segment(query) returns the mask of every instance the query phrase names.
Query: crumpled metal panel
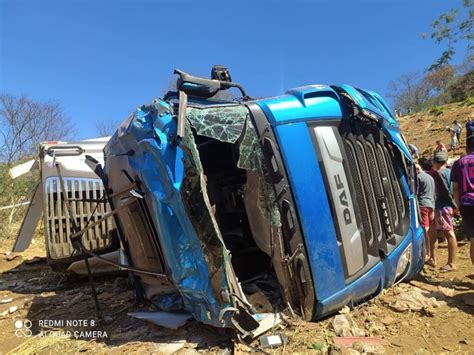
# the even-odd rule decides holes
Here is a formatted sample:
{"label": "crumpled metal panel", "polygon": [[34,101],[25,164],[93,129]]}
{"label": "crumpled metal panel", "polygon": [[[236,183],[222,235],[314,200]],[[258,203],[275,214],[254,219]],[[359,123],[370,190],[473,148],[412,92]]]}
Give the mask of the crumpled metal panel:
{"label": "crumpled metal panel", "polygon": [[[152,194],[151,216],[159,235],[159,240],[168,270],[169,277],[179,291],[186,311],[190,313],[199,321],[220,327],[224,326],[231,327],[227,317],[222,324],[219,320],[219,312],[230,305],[219,299],[221,289],[228,288],[224,265],[218,255],[222,248],[218,248],[220,242],[217,237],[212,245],[204,246],[206,248],[216,248],[213,252],[216,256],[213,261],[203,252],[203,240],[196,234],[202,232],[196,230],[190,218],[190,202],[184,202],[183,195],[192,184],[201,185],[198,179],[200,164],[191,153],[178,147],[170,138],[176,135],[176,122],[171,113],[171,107],[165,102],[161,100],[150,106],[143,106],[125,121],[104,149],[106,162],[105,169],[107,174],[107,159],[112,155],[126,155],[127,166],[123,166],[131,176],[135,176],[141,181],[147,194]],[[155,300],[157,305],[161,305],[165,308],[174,308],[177,304],[176,295],[168,295]],[[195,205],[202,207],[202,200]],[[134,151],[130,156],[125,154]],[[201,210],[201,214],[207,213]],[[187,179],[185,174],[189,174]]]}

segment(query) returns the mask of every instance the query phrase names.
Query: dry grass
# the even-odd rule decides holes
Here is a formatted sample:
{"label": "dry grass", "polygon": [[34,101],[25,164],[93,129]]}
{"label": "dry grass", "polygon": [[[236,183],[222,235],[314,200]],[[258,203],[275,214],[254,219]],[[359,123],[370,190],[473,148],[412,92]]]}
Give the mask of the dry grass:
{"label": "dry grass", "polygon": [[474,106],[471,98],[462,102],[450,104],[438,107],[436,109],[430,108],[422,112],[407,116],[398,119],[402,133],[404,134],[408,142],[413,144],[419,148],[420,155],[430,155],[437,139],[441,140],[447,147],[450,142],[450,134],[446,130],[446,126],[454,126],[452,122],[457,119],[463,126],[463,131],[461,137],[461,143],[458,149],[461,154],[465,148],[465,123],[469,117],[474,118]]}

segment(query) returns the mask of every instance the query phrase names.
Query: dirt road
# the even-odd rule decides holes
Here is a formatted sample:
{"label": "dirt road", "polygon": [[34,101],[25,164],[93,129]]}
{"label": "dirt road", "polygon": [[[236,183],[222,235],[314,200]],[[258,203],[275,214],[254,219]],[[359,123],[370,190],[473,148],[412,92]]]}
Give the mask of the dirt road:
{"label": "dirt road", "polygon": [[[4,254],[9,248],[9,244],[2,244],[0,258],[0,353],[49,353],[68,352],[158,353],[221,352],[226,349],[249,353],[251,349],[241,344],[234,344],[231,336],[226,332],[191,321],[177,330],[166,329],[129,316],[130,312],[140,310],[134,303],[134,295],[126,276],[109,276],[96,279],[96,283],[105,323],[98,324],[95,317],[94,306],[86,278],[57,274],[50,271],[44,259],[34,258],[43,254],[42,245],[34,246],[21,256],[9,261]],[[431,354],[447,353],[474,354],[474,274],[468,258],[468,244],[460,242],[459,271],[441,274],[438,270],[426,268],[418,278],[408,283],[404,283],[385,291],[377,298],[354,310],[316,323],[308,323],[292,319],[289,324],[271,332],[288,335],[289,341],[285,347],[273,350],[278,353],[287,352],[346,353],[350,350],[332,345],[340,340],[337,335],[355,335],[376,338],[384,344],[371,350],[373,352]],[[446,249],[442,247],[439,252],[443,262],[447,257]],[[368,351],[359,343],[352,346],[360,352]],[[349,353],[358,354],[352,348]]]}

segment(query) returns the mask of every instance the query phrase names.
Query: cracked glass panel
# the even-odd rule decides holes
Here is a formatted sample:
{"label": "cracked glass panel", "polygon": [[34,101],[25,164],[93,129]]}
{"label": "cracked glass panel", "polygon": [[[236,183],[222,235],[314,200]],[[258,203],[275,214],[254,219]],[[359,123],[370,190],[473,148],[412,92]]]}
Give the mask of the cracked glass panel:
{"label": "cracked glass panel", "polygon": [[280,214],[276,202],[274,191],[272,185],[268,183],[269,179],[264,161],[264,156],[256,130],[250,118],[247,121],[244,136],[240,143],[239,150],[239,159],[237,165],[239,168],[252,171],[258,174],[259,178],[259,206],[265,217],[269,220],[272,225],[280,226]]}
{"label": "cracked glass panel", "polygon": [[248,111],[246,107],[239,105],[234,105],[232,106],[223,106],[199,109],[199,108],[188,107],[186,111],[186,116],[192,125],[196,130],[198,135],[200,135],[216,139],[223,142],[235,143],[241,135],[244,127],[245,122],[248,116]]}
{"label": "cracked glass panel", "polygon": [[[225,106],[202,108],[187,107],[186,116],[192,127],[196,130],[197,134],[225,142],[232,143],[236,143],[242,135],[242,131],[245,131],[239,145],[239,159],[237,165],[241,169],[253,171],[259,175],[259,206],[265,217],[269,220],[272,225],[280,226],[280,214],[276,203],[276,199],[272,185],[268,183],[266,168],[264,164],[264,158],[263,153],[255,127],[249,117],[248,109],[245,106],[237,105]],[[189,146],[194,146],[194,139],[187,137]],[[200,165],[197,151],[196,163]]]}
{"label": "cracked glass panel", "polygon": [[262,171],[263,158],[264,159],[259,140],[257,133],[250,119],[248,119],[246,125],[245,132],[243,138],[240,143],[239,150],[239,159],[237,165],[240,169],[250,170],[259,173]]}

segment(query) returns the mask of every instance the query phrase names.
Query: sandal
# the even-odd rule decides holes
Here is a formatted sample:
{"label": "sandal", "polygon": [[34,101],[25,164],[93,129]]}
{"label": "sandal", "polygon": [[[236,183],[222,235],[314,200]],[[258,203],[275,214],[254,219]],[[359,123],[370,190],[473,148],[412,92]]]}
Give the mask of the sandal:
{"label": "sandal", "polygon": [[429,260],[425,262],[425,265],[427,265],[431,267],[436,268],[436,263],[433,259],[429,259]]}
{"label": "sandal", "polygon": [[449,264],[446,264],[446,265],[440,268],[440,272],[446,272],[455,271],[458,269],[454,266]]}

